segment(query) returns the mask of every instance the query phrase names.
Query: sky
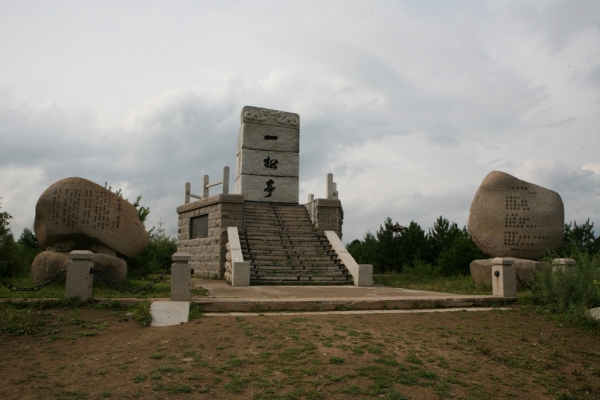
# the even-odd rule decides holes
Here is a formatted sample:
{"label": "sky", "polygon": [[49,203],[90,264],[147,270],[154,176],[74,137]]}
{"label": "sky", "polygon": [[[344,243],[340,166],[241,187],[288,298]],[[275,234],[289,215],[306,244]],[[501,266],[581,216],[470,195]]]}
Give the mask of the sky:
{"label": "sky", "polygon": [[309,194],[325,198],[326,173],[333,173],[344,210],[343,243],[362,238],[367,231],[376,232],[387,216],[405,226],[414,220],[427,230],[440,215],[463,226],[467,223],[470,205],[481,181],[494,169],[559,192],[565,205],[565,221],[593,221],[600,235],[600,2],[592,0],[544,1],[392,1],[312,0],[292,1],[177,1],[54,1],[0,0],[0,208],[12,215],[11,228],[17,238],[25,227],[32,227],[37,199],[51,183],[75,175],[122,191],[131,202],[141,193],[141,205],[151,208],[146,227],[161,225],[171,235],[178,229],[176,207],[182,204],[185,181],[192,184],[192,193],[199,193],[203,175],[210,174],[211,182],[220,179],[224,165],[234,170],[241,108],[247,105],[294,112],[300,115],[300,203],[305,203]]}

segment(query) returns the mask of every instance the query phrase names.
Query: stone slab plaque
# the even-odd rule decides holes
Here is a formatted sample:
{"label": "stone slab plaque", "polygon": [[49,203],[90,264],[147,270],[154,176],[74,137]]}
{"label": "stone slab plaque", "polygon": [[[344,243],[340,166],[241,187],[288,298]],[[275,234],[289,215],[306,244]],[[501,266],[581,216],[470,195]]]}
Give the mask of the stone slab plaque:
{"label": "stone slab plaque", "polygon": [[468,222],[468,228],[477,246],[484,252],[493,257],[514,257],[526,259],[537,259],[560,246],[563,241],[564,217],[564,208],[562,200],[559,194],[553,191],[525,181],[520,180],[508,174],[498,171],[492,171],[486,177],[479,187],[471,206]]}
{"label": "stone slab plaque", "polygon": [[292,128],[299,130],[300,128],[300,119],[299,114],[270,109],[248,106],[242,108],[241,117],[241,123],[251,123],[283,127]]}
{"label": "stone slab plaque", "polygon": [[243,174],[299,177],[299,153],[270,151],[264,151],[243,149],[238,155],[236,177]]}
{"label": "stone slab plaque", "polygon": [[36,205],[36,213],[34,223],[34,231],[42,250],[60,240],[73,239],[79,248],[86,248],[86,244],[100,243],[129,257],[133,257],[145,251],[148,245],[148,234],[140,222],[137,210],[127,201],[101,186],[83,178],[73,177],[53,183],[40,197]]}
{"label": "stone slab plaque", "polygon": [[238,136],[238,154],[241,149],[269,150],[282,151],[299,152],[299,130],[294,128],[280,127],[249,123],[242,123]]}
{"label": "stone slab plaque", "polygon": [[266,202],[299,203],[299,179],[296,177],[288,177],[249,175],[242,174],[236,181],[236,193],[239,189],[240,194],[244,195],[245,200]]}

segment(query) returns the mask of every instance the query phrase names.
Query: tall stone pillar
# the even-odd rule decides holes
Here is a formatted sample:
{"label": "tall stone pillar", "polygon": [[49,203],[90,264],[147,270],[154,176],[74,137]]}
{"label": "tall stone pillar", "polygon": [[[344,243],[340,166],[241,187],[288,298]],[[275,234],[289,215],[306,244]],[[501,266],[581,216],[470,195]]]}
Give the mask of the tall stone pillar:
{"label": "tall stone pillar", "polygon": [[243,194],[245,200],[265,202],[291,203],[299,204],[299,134],[300,120],[298,114],[247,106],[242,109],[241,118],[241,125],[238,137],[238,147],[236,169],[235,194]]}

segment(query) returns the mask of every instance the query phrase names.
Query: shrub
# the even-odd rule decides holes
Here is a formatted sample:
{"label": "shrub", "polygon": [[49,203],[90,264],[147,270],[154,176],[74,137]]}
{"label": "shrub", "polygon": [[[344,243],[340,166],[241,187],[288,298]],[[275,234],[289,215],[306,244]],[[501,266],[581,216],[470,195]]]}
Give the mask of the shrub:
{"label": "shrub", "polygon": [[143,253],[135,257],[127,259],[128,269],[128,277],[131,279],[138,279],[154,272],[161,272],[169,267],[171,263],[171,257],[177,250],[177,242],[176,238],[166,235],[161,223],[158,229],[154,230],[154,228],[150,231],[150,235],[148,249]]}
{"label": "shrub", "polygon": [[144,300],[134,305],[132,313],[136,322],[143,327],[148,326],[152,323],[153,319],[150,310],[151,306],[151,302],[147,300]]}
{"label": "shrub", "polygon": [[439,265],[440,271],[444,276],[459,275],[468,275],[470,272],[470,264],[473,260],[478,259],[485,258],[486,256],[475,244],[471,236],[464,227],[460,235],[454,239],[451,246],[440,254],[438,263]]}
{"label": "shrub", "polygon": [[549,269],[539,271],[534,281],[532,292],[537,303],[544,305],[546,309],[553,313],[570,314],[577,318],[582,316],[582,312],[586,309],[600,306],[600,293],[599,289],[600,279],[600,254],[591,255],[581,252],[574,255],[578,263],[573,267],[567,267],[564,271],[560,270],[553,272]]}

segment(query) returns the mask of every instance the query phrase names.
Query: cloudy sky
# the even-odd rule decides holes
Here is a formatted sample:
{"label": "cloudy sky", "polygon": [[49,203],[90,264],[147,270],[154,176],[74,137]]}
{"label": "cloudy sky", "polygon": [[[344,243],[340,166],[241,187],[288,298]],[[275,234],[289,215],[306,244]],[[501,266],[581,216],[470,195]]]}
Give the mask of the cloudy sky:
{"label": "cloudy sky", "polygon": [[333,172],[345,211],[344,243],[363,236],[366,231],[375,232],[388,216],[406,226],[412,219],[427,229],[439,215],[465,226],[471,202],[480,183],[491,170],[500,170],[559,192],[564,201],[566,221],[591,219],[600,230],[600,1],[422,1],[192,1],[19,1],[0,0],[0,194],[3,210],[13,215],[11,226],[16,236],[33,224],[35,203],[42,192],[55,181],[75,175],[122,190],[131,201],[141,193],[143,205],[150,207],[149,227],[162,221],[168,233],[174,232],[185,181],[198,193],[204,173],[217,180],[226,164],[234,171],[240,108],[250,105],[300,113],[300,202],[311,193],[324,198],[326,173]]}

